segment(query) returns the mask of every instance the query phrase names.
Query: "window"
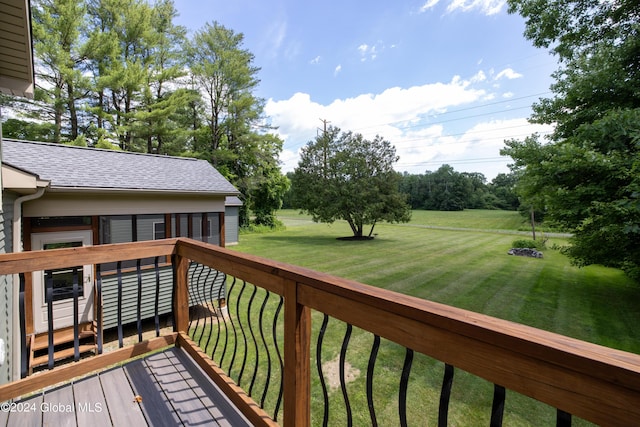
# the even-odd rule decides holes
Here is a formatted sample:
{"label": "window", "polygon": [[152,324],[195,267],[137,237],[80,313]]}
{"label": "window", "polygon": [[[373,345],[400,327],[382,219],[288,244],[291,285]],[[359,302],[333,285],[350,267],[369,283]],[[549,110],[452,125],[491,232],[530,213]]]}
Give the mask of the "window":
{"label": "window", "polygon": [[[50,277],[52,281],[52,299],[54,302],[73,298],[73,284],[75,279],[77,285],[79,298],[84,296],[83,277],[83,268],[79,267],[75,269],[75,276],[73,268],[57,269],[45,271],[45,303],[49,302],[46,290],[46,282]],[[54,243],[44,245],[43,250],[66,248],[81,247],[84,245],[81,240],[76,242]]]}
{"label": "window", "polygon": [[85,216],[87,217],[37,217],[31,218],[31,228],[46,228],[69,227],[90,227],[92,223],[91,221],[91,217]]}
{"label": "window", "polygon": [[153,239],[155,240],[164,239],[165,237],[165,226],[164,221],[162,222],[154,222],[153,225],[153,234],[154,232]]}
{"label": "window", "polygon": [[[171,225],[172,237],[186,237],[214,244],[219,244],[219,213],[215,212],[212,213],[172,214]],[[207,221],[203,224],[203,219]]]}

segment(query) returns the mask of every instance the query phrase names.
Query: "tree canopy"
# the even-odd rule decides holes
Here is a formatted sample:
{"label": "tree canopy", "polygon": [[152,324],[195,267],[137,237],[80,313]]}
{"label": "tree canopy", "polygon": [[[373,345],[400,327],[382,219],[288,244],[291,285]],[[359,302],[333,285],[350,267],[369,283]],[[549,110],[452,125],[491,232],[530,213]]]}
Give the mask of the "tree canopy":
{"label": "tree canopy", "polygon": [[[367,140],[360,134],[349,132],[341,132],[339,128],[330,126],[326,131],[307,144],[302,150],[299,163],[292,176],[292,184],[297,205],[312,215],[314,221],[331,223],[340,219],[347,221],[355,238],[371,237],[375,226],[379,221],[396,222],[409,222],[411,213],[410,207],[406,202],[406,196],[398,191],[399,175],[392,169],[398,158],[394,149],[390,142],[377,135],[373,140]],[[365,225],[371,225],[368,235],[364,236]]]}
{"label": "tree canopy", "polygon": [[556,80],[552,88],[555,97],[542,100],[534,106],[533,122],[556,124],[555,131],[546,142],[536,135],[520,140],[508,140],[502,153],[514,159],[513,169],[519,173],[519,191],[524,198],[544,206],[550,219],[573,231],[574,236],[567,252],[577,265],[600,264],[622,268],[636,280],[640,279],[640,202],[640,4],[635,0],[622,0],[611,2],[592,0],[567,0],[552,2],[545,0],[509,0],[510,12],[518,12],[526,18],[526,34],[537,46],[552,47],[561,64],[554,76]]}
{"label": "tree canopy", "polygon": [[189,39],[185,28],[174,23],[177,13],[172,0],[32,0],[36,82],[36,100],[31,102],[0,97],[0,102],[12,109],[16,116],[2,128],[4,136],[51,142],[68,143],[154,154],[198,157],[208,160],[241,191],[244,203],[241,218],[242,226],[248,222],[250,206],[260,223],[273,223],[274,215],[289,181],[279,172],[278,161],[283,142],[263,124],[263,101],[253,94],[259,82],[253,54],[243,47],[243,35],[214,22],[207,24]]}

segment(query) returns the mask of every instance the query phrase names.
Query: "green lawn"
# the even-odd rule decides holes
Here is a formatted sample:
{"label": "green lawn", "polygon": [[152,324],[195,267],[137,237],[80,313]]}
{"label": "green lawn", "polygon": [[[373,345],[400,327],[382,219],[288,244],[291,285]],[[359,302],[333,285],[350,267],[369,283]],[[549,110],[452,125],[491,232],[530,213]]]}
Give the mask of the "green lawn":
{"label": "green lawn", "polygon": [[[470,210],[449,212],[437,211],[413,210],[410,224],[427,226],[451,228],[461,228],[495,230],[517,230],[527,225],[522,216],[518,213],[514,211],[488,210]],[[287,224],[292,225],[307,223],[311,221],[311,217],[296,210],[290,209],[278,211],[278,218]]]}
{"label": "green lawn", "polygon": [[[286,230],[263,234],[243,234],[235,250],[250,253],[360,281],[368,284],[486,314],[631,352],[640,353],[640,288],[619,271],[597,266],[582,268],[572,267],[567,258],[555,250],[546,249],[543,260],[515,257],[506,254],[516,236],[497,230],[515,230],[520,226],[518,213],[495,211],[467,211],[450,213],[414,211],[412,223],[400,225],[379,224],[376,228],[377,237],[371,241],[340,241],[335,238],[351,234],[348,225],[342,221],[331,225],[312,223],[309,218],[294,211],[282,211],[279,217],[288,225]],[[491,405],[491,384],[457,371],[454,386],[450,420],[451,425],[487,424]],[[405,350],[386,342],[376,368],[376,402],[388,423],[397,424],[397,383]],[[410,413],[411,419],[435,423],[442,364],[419,355],[414,362],[409,390],[410,396],[418,396],[430,409],[426,416],[421,405]],[[356,425],[368,424],[365,398],[362,391],[371,338],[367,333],[356,331],[350,342],[348,360],[360,373],[350,387],[353,391],[352,403],[366,408],[354,414]],[[512,392],[508,397],[505,425],[539,425],[553,419],[554,411]],[[322,358],[324,363],[337,357],[344,330],[343,324],[334,320],[330,325]],[[333,425],[343,425],[342,397],[339,388],[331,393]],[[567,243],[560,238],[551,238],[546,245]],[[321,318],[317,313],[313,319],[314,331],[318,329]],[[314,423],[321,417],[321,409],[314,406]],[[318,403],[320,396],[316,381],[313,401]]]}

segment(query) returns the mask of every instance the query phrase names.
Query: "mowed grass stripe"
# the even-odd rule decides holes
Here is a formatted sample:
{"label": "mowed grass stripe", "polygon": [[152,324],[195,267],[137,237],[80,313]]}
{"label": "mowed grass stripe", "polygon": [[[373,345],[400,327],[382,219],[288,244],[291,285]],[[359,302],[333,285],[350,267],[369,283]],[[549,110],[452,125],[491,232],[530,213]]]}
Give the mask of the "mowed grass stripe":
{"label": "mowed grass stripe", "polygon": [[[619,271],[595,266],[580,269],[571,265],[566,257],[554,250],[546,250],[544,259],[531,259],[506,255],[516,237],[498,232],[466,230],[462,231],[382,224],[376,227],[377,236],[373,241],[359,242],[340,241],[335,238],[350,235],[350,229],[343,221],[330,225],[309,223],[296,225],[274,233],[241,235],[240,245],[234,249],[345,277],[375,286],[467,309],[640,354],[640,295],[637,287]],[[409,425],[435,425],[437,421],[437,405],[443,373],[443,364],[423,355],[415,355],[409,388]],[[450,425],[488,425],[493,385],[457,369],[455,376],[449,418]],[[398,386],[405,349],[384,339],[376,365],[374,392],[379,422],[383,425],[398,425]],[[348,386],[356,425],[369,425],[365,394],[365,373],[372,340],[371,334],[354,328],[347,356],[348,364],[360,372]],[[552,425],[555,418],[555,409],[508,391],[504,425],[517,426]],[[337,359],[346,325],[334,319],[329,324],[323,347],[322,362]],[[330,392],[330,425],[343,425],[347,422],[341,392],[338,387]],[[322,418],[321,394],[314,361],[312,393],[312,418],[317,425]],[[315,355],[316,339],[322,316],[313,312],[312,354]],[[464,214],[466,222],[473,222],[472,212]],[[554,239],[547,244],[565,244],[562,240]],[[576,426],[588,425],[580,420],[573,420]],[[496,223],[495,230],[505,229]],[[480,211],[481,216],[493,215]]]}
{"label": "mowed grass stripe", "polygon": [[[351,235],[347,223],[339,221],[331,225],[311,223],[268,234],[244,234],[235,249],[351,279],[372,285],[482,313],[624,350],[640,353],[640,298],[639,288],[619,271],[596,266],[581,268],[571,266],[567,258],[557,251],[546,249],[544,259],[530,259],[505,255],[515,237],[498,233],[444,230],[381,224],[376,227],[377,237],[372,241],[338,241],[337,237]],[[548,244],[566,244],[562,239],[551,239]],[[472,223],[473,210],[466,219]]]}

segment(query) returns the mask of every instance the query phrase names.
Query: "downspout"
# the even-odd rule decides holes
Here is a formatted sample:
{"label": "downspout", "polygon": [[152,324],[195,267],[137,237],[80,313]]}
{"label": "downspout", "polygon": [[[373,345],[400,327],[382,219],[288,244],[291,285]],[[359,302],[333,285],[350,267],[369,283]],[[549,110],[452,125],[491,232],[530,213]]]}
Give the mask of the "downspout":
{"label": "downspout", "polygon": [[[19,289],[17,285],[19,282],[19,277],[16,273],[13,278],[13,308],[12,331],[13,338],[11,344],[13,345],[12,358],[12,375],[14,381],[19,380],[21,375],[21,346],[14,343],[19,343],[20,336],[19,299]],[[13,245],[12,249],[14,253],[23,252],[22,237],[22,207],[23,203],[42,197],[47,187],[39,187],[35,193],[17,198],[14,203],[12,229]]]}

